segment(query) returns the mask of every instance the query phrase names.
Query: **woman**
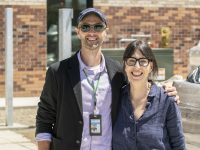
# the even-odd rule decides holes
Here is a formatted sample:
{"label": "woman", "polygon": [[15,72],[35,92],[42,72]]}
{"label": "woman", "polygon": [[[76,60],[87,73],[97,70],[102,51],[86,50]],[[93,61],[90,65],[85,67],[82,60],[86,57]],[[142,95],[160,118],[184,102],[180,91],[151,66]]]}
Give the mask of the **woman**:
{"label": "woman", "polygon": [[174,97],[170,97],[165,93],[163,89],[157,86],[150,78],[155,77],[158,71],[158,67],[154,56],[150,47],[146,43],[142,41],[136,40],[128,45],[124,53],[123,59],[124,67],[125,72],[129,82],[130,83],[122,88],[121,97],[121,105],[120,105],[118,117],[114,125],[113,134],[113,150],[172,150],[170,149],[179,150],[185,150],[185,144],[182,125],[180,112],[176,103]]}

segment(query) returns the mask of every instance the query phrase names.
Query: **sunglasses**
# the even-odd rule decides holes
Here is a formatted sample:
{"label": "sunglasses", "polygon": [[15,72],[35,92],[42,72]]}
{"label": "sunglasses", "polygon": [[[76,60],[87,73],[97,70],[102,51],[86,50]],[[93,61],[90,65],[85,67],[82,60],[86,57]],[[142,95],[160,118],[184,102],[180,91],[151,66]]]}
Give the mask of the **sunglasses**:
{"label": "sunglasses", "polygon": [[106,25],[104,24],[96,24],[92,25],[88,24],[84,24],[80,25],[79,29],[80,28],[82,32],[87,32],[91,31],[92,28],[94,32],[102,32],[106,27]]}
{"label": "sunglasses", "polygon": [[137,62],[138,62],[140,66],[144,67],[148,66],[148,65],[151,60],[146,58],[139,58],[139,59],[132,57],[130,57],[126,59],[126,64],[129,66],[135,66]]}

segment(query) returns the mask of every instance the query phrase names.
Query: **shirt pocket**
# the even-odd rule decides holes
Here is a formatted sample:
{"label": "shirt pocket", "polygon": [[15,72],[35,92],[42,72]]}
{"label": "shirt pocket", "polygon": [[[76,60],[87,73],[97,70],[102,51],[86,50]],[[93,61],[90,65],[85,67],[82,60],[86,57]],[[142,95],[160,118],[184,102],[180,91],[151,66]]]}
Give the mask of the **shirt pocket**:
{"label": "shirt pocket", "polygon": [[[163,140],[163,129],[162,125],[158,125],[154,124],[156,125],[147,125],[142,127],[138,133],[137,135],[138,139],[137,137],[138,142],[142,149],[146,149],[159,150],[165,150],[165,146]],[[146,147],[144,148],[142,148],[142,147]]]}
{"label": "shirt pocket", "polygon": [[[162,110],[157,110],[157,111],[153,113],[151,111],[147,112],[149,111],[145,112],[145,113],[142,120],[143,120],[142,123],[142,124],[146,125],[143,127],[148,128],[148,127],[150,128],[154,128],[155,126],[159,128],[159,127],[163,128],[163,125],[162,124],[164,123],[165,117],[163,113],[162,114]],[[148,125],[147,127],[145,126]]]}
{"label": "shirt pocket", "polygon": [[163,125],[161,124],[157,125],[159,124],[155,125],[157,124],[153,125],[147,125],[149,124],[142,126],[137,133],[138,138],[147,142],[150,143],[154,144],[158,142],[158,143],[162,141],[163,139]]}

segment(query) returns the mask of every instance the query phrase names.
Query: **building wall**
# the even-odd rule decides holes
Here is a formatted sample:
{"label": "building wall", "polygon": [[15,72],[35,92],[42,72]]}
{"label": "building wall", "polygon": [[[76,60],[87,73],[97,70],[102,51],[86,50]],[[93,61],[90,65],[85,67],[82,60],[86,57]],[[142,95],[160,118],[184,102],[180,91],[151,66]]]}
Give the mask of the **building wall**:
{"label": "building wall", "polygon": [[[188,73],[188,69],[189,57],[188,53],[190,48],[200,39],[200,0],[167,0],[166,1],[154,0],[94,0],[94,6],[102,10],[106,14],[109,21],[109,27],[108,38],[103,48],[119,48],[119,40],[123,38],[130,38],[132,34],[151,34],[152,47],[160,47],[161,35],[160,31],[162,27],[169,27],[171,31],[170,45],[168,46],[174,48],[174,74],[179,74],[186,77]],[[13,28],[14,37],[14,96],[39,96],[42,89],[45,77],[46,67],[46,20],[46,0],[0,0],[0,36],[3,38],[0,38],[0,97],[4,97],[5,74],[5,38],[4,40],[5,32],[5,20],[4,13],[6,7],[12,7],[14,10],[14,30]]]}
{"label": "building wall", "polygon": [[0,3],[0,5],[45,5],[47,0],[1,0]]}
{"label": "building wall", "polygon": [[97,6],[127,6],[144,7],[188,7],[199,7],[200,3],[200,1],[198,0],[94,0],[94,4]]}
{"label": "building wall", "polygon": [[[29,6],[28,1],[22,0],[13,0],[11,4],[9,0],[9,5],[1,4],[4,2],[8,2],[8,0],[1,0],[0,5],[0,36],[3,38],[0,38],[0,97],[4,97],[5,89],[5,75],[4,77],[5,69],[5,43],[4,45],[5,39],[4,40],[5,32],[5,8],[9,7],[13,7],[13,23],[14,21],[13,28],[13,34],[14,68],[14,96],[39,96],[43,85],[45,76],[46,68],[46,3],[44,3],[44,0],[29,0]],[[38,1],[39,3],[35,2]]]}
{"label": "building wall", "polygon": [[[142,0],[131,0],[119,0],[112,4],[112,0],[98,0],[94,2],[94,6],[102,10],[106,15],[109,22],[109,27],[108,38],[106,43],[104,47],[115,48],[119,47],[119,40],[123,38],[131,38],[131,34],[151,34],[151,41],[153,47],[160,47],[161,39],[161,27],[169,27],[171,31],[170,42],[168,46],[174,49],[174,74],[178,74],[183,76],[185,78],[188,74],[189,57],[188,53],[190,48],[194,46],[200,38],[200,2],[199,0],[183,1],[181,0],[172,6],[167,4],[172,2],[171,0],[165,1],[165,4],[167,7],[160,6],[164,1],[155,1],[143,0],[143,4],[150,2],[154,7],[140,5]],[[194,5],[189,5],[189,2],[193,4]],[[157,2],[154,6],[153,2]]]}

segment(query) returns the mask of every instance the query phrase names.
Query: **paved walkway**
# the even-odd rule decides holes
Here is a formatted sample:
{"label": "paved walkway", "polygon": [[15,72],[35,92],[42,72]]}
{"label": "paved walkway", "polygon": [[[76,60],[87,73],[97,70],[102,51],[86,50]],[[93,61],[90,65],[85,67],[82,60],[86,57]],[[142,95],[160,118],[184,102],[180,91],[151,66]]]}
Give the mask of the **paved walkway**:
{"label": "paved walkway", "polygon": [[37,148],[36,144],[33,143],[28,139],[19,134],[16,133],[12,131],[6,130],[1,130],[0,133],[0,150],[37,150]]}
{"label": "paved walkway", "polygon": [[[12,127],[8,127],[3,124],[0,124],[0,150],[37,150],[37,145],[27,138],[22,135],[15,132],[12,130],[15,129],[26,128],[27,126],[22,124],[18,124],[14,123]],[[16,108],[32,107],[36,107],[39,100],[39,98],[37,97],[16,97],[18,98],[13,98],[13,107]],[[0,98],[0,109],[4,109],[5,107],[5,98]]]}

